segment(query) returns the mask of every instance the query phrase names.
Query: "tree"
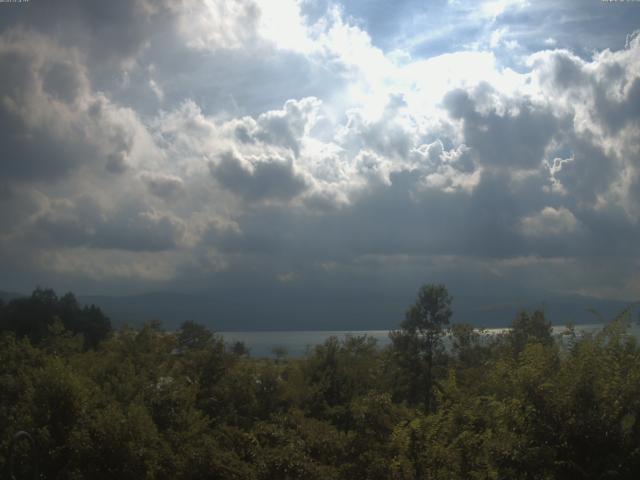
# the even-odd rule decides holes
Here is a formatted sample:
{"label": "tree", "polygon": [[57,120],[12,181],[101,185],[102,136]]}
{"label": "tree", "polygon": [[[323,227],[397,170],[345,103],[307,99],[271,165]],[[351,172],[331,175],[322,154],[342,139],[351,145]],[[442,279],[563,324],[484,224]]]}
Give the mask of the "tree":
{"label": "tree", "polygon": [[547,346],[553,344],[552,328],[551,323],[545,318],[544,311],[537,310],[530,314],[525,311],[520,312],[512,322],[511,329],[508,335],[508,338],[514,353],[516,355],[523,351],[527,343],[532,342],[540,343]]}
{"label": "tree", "polygon": [[451,349],[461,367],[475,369],[483,364],[486,360],[489,353],[489,346],[488,334],[484,328],[479,329],[468,323],[455,324],[450,328],[451,338]]}
{"label": "tree", "polygon": [[95,305],[81,307],[73,294],[68,293],[59,298],[53,290],[38,288],[28,297],[23,297],[11,300],[2,310],[0,321],[0,331],[12,331],[19,337],[27,337],[33,344],[38,344],[50,336],[50,328],[56,320],[60,321],[65,329],[75,334],[83,334],[85,348],[96,348],[98,344],[108,337],[111,331],[111,323],[108,317]]}
{"label": "tree", "polygon": [[240,357],[249,357],[250,355],[250,350],[243,341],[238,340],[232,343],[230,348],[232,353],[237,356]]}
{"label": "tree", "polygon": [[435,357],[443,351],[442,340],[444,328],[449,322],[452,312],[451,308],[452,298],[444,285],[438,285],[428,284],[421,287],[415,303],[407,310],[405,319],[401,324],[399,330],[390,333],[393,347],[400,364],[409,374],[409,392],[410,400],[415,400],[421,396],[424,403],[425,410],[428,412],[433,410],[434,363]]}
{"label": "tree", "polygon": [[178,345],[181,350],[201,350],[209,348],[215,343],[214,334],[203,325],[192,321],[184,321],[180,328],[178,336]]}

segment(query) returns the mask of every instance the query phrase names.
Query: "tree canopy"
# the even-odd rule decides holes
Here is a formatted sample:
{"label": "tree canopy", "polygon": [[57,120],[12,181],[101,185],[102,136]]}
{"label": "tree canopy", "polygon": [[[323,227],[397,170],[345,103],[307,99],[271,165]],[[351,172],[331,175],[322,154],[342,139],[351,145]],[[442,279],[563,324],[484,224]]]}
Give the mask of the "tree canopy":
{"label": "tree canopy", "polygon": [[421,287],[414,304],[410,306],[406,313],[406,318],[400,325],[400,330],[390,333],[395,355],[407,379],[410,392],[409,395],[414,401],[421,397],[425,407],[429,412],[433,407],[434,365],[443,352],[442,337],[452,315],[451,305],[453,300],[445,286],[428,284]]}
{"label": "tree canopy", "polygon": [[12,331],[19,337],[27,337],[32,343],[37,344],[47,337],[50,328],[57,321],[61,322],[62,326],[71,333],[83,335],[86,348],[94,348],[111,333],[111,322],[96,305],[81,306],[74,295],[70,292],[59,298],[54,291],[50,289],[36,288],[30,296],[11,300],[6,306],[0,306],[0,331]]}
{"label": "tree canopy", "polygon": [[[553,335],[543,312],[521,312],[505,334],[491,335],[467,325],[449,325],[452,299],[443,286],[422,287],[389,347],[381,348],[367,336],[332,337],[311,349],[305,357],[254,358],[202,325],[186,321],[177,332],[164,332],[156,321],[135,329],[126,327],[87,343],[85,321],[103,316],[87,314],[71,294],[58,298],[51,290],[38,290],[30,297],[0,306],[0,469],[2,478],[7,478],[9,444],[15,431],[28,431],[36,444],[42,478],[97,479],[220,479],[257,480],[394,479],[636,479],[640,467],[640,347],[631,332],[629,311],[613,320],[600,330],[589,334],[569,329],[570,342]],[[28,474],[32,465],[24,450],[16,458],[21,473]]]}

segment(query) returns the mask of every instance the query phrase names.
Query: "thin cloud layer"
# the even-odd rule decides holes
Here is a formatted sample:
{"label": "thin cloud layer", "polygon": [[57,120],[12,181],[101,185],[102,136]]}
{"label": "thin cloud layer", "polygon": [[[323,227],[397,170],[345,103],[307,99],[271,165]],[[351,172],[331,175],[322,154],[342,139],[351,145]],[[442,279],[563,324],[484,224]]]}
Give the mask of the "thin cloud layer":
{"label": "thin cloud layer", "polygon": [[[7,265],[0,277],[3,288],[23,290],[45,281],[62,288],[120,293],[156,290],[205,290],[235,284],[239,291],[256,291],[274,284],[303,298],[322,288],[330,296],[349,288],[396,295],[425,281],[448,281],[463,297],[476,289],[574,293],[629,299],[640,296],[638,276],[630,266],[640,261],[640,38],[628,27],[629,16],[640,20],[640,7],[582,6],[569,2],[550,5],[520,1],[488,1],[474,7],[463,2],[443,2],[429,13],[420,2],[404,1],[391,11],[384,4],[277,1],[139,2],[73,2],[0,6],[7,14],[0,25],[0,143],[5,147],[0,165],[0,259]],[[573,17],[576,38],[592,38],[593,50],[585,53],[569,36],[545,30],[535,22],[557,12]],[[609,21],[588,37],[585,18]],[[438,29],[418,29],[420,19],[429,22],[441,18]]]}

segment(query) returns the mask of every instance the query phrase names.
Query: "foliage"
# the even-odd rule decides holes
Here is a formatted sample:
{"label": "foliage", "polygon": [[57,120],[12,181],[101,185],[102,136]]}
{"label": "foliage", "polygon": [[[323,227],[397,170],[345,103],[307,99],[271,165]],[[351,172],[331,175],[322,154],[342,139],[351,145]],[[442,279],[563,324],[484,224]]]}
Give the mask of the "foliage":
{"label": "foliage", "polygon": [[240,480],[345,479],[587,479],[610,478],[635,479],[640,469],[640,348],[630,332],[630,312],[625,312],[596,333],[581,335],[572,329],[570,343],[557,342],[543,312],[519,313],[505,335],[489,335],[468,325],[454,325],[447,331],[451,300],[443,286],[423,287],[389,347],[382,349],[369,337],[330,338],[301,358],[256,359],[241,346],[225,344],[222,338],[195,322],[185,322],[177,332],[165,332],[154,322],[137,329],[124,328],[87,344],[87,328],[68,319],[86,319],[69,295],[59,299],[46,289],[21,302],[1,305],[0,366],[0,468],[5,468],[11,434],[27,429],[36,441],[43,478],[96,479],[236,479]]}
{"label": "foliage", "polygon": [[434,369],[443,352],[442,336],[452,314],[451,305],[452,299],[444,285],[425,285],[419,290],[416,302],[407,310],[405,320],[400,324],[401,329],[390,334],[394,354],[404,376],[404,383],[409,387],[405,397],[412,403],[422,400],[426,410],[431,411],[434,406]]}
{"label": "foliage", "polygon": [[81,307],[73,294],[68,293],[61,297],[57,296],[53,290],[37,288],[29,297],[13,299],[5,306],[0,306],[0,332],[7,331],[13,332],[19,337],[27,336],[32,343],[37,344],[48,337],[49,330],[55,322],[60,322],[65,329],[75,334],[83,335],[85,348],[94,348],[110,334],[111,328],[110,320],[105,316],[99,308],[93,305]]}

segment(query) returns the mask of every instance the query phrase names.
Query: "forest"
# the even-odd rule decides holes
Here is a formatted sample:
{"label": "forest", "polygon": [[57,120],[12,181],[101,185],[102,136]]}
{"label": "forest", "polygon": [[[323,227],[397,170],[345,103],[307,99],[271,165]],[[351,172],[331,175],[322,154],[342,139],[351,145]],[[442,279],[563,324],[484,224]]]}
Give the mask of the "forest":
{"label": "forest", "polygon": [[[116,329],[97,306],[81,306],[72,293],[59,297],[51,290],[36,289],[31,296],[0,303],[0,472],[6,478],[83,479],[205,479],[271,480],[394,479],[637,479],[640,471],[640,347],[630,332],[631,310],[624,311],[597,332],[580,334],[569,324],[562,336],[554,335],[543,311],[521,312],[503,334],[492,335],[466,324],[451,324],[453,300],[443,285],[424,285],[408,308],[404,320],[390,335],[392,344],[382,349],[370,337],[331,338],[301,358],[252,358],[243,344],[230,344],[201,324],[186,320],[177,331],[165,331],[158,322]],[[32,448],[24,435],[13,441],[18,431],[28,432],[33,441]]]}

